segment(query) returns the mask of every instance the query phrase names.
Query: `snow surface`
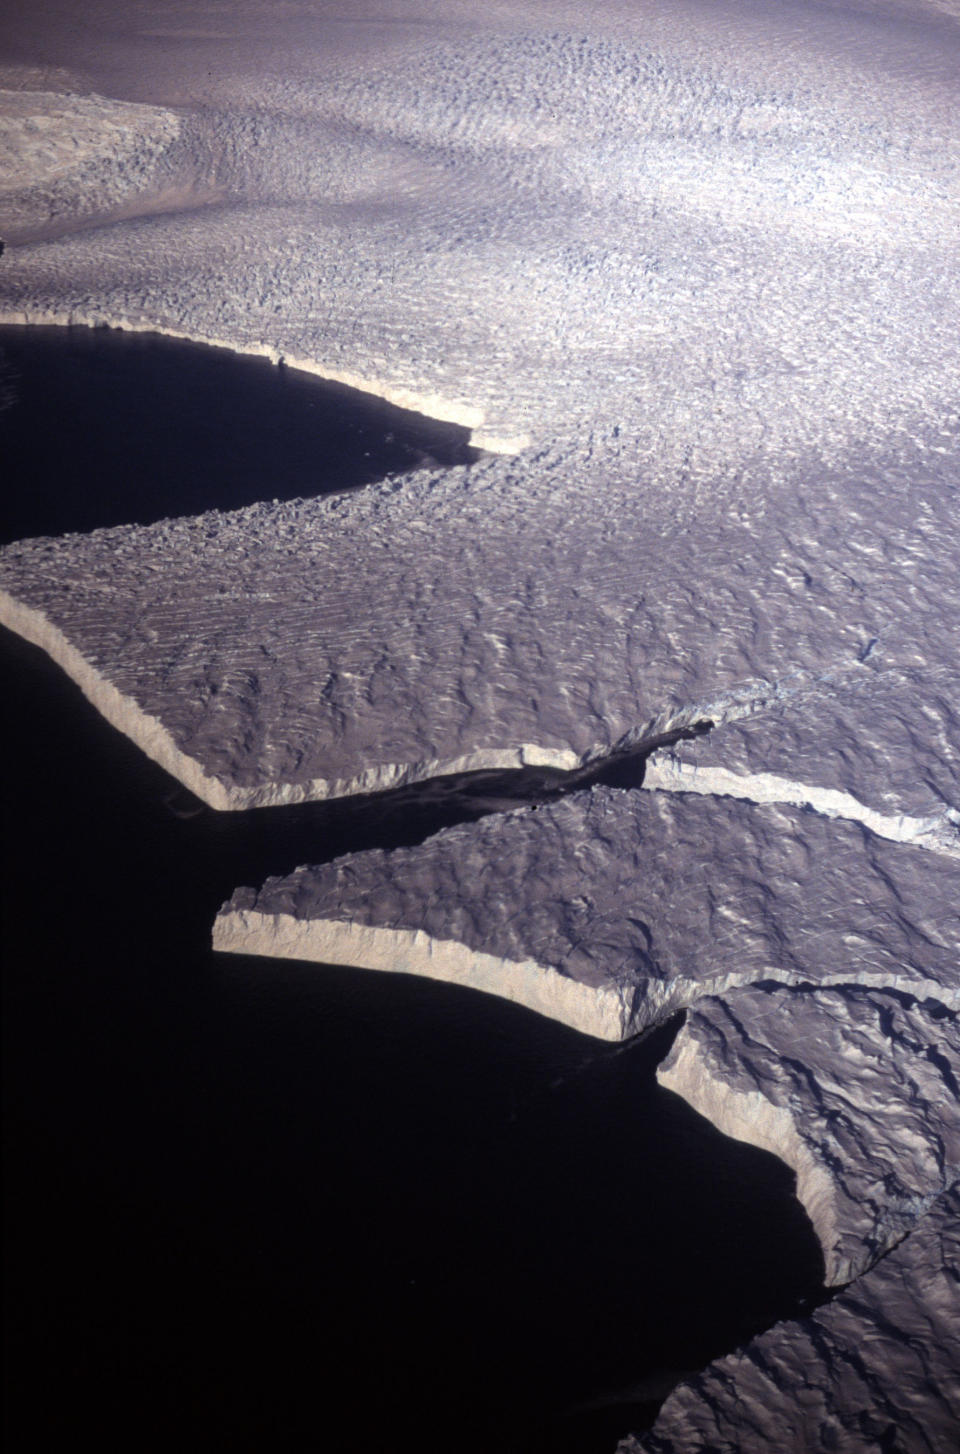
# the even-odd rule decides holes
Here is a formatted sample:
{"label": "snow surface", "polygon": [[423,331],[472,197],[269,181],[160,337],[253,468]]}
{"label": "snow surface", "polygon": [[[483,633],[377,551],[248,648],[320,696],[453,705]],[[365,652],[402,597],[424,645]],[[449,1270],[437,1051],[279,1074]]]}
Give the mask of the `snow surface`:
{"label": "snow surface", "polygon": [[691,1005],[664,1078],[735,1133],[774,1147],[793,1164],[834,1277],[860,1271],[919,1218],[906,1240],[807,1323],[781,1325],[675,1393],[644,1447],[658,1449],[948,1448],[959,1418],[954,1194],[928,1204],[956,1171],[958,714],[960,263],[956,1],[590,4],[570,0],[398,1],[170,6],[155,0],[90,0],[80,25],[68,0],[11,1],[1,53],[0,318],[146,328],[269,355],[466,425],[494,457],[462,470],[405,477],[354,495],[15,544],[0,553],[0,620],[49,651],[112,722],[212,806],[238,808],[383,789],[444,773],[535,764],[568,771],[709,720],[713,732],[654,754],[642,793],[595,792],[465,827],[398,854],[367,854],[237,893],[215,929],[221,948],[320,956],[461,979],[612,1039]]}
{"label": "snow surface", "polygon": [[[198,36],[149,2],[90,6],[86,34],[61,47],[39,25],[26,43],[73,68],[73,86],[179,114],[181,142],[155,154],[144,215],[112,223],[108,235],[63,227],[97,208],[113,219],[116,196],[78,185],[72,200],[59,186],[50,209],[58,245],[43,245],[45,222],[25,228],[20,207],[0,219],[20,245],[5,264],[1,307],[8,318],[88,321],[151,328],[283,356],[470,425],[496,448],[584,432],[598,414],[644,434],[658,462],[712,475],[718,462],[813,448],[822,457],[911,421],[954,396],[949,377],[958,360],[956,297],[950,275],[957,251],[956,27],[930,21],[925,34],[881,11],[869,20],[816,5],[576,4],[565,3],[433,4],[417,11],[389,0],[346,22],[341,5],[246,5]],[[30,85],[21,62],[8,73],[15,86]]]}
{"label": "snow surface", "polygon": [[171,110],[112,101],[102,97],[70,95],[46,91],[11,91],[5,91],[0,109],[0,206],[4,220],[3,233],[9,238],[37,231],[46,235],[57,229],[57,221],[63,210],[72,211],[88,196],[92,214],[119,210],[125,201],[142,208],[144,187],[154,182],[168,155],[175,151],[181,130],[181,118]]}

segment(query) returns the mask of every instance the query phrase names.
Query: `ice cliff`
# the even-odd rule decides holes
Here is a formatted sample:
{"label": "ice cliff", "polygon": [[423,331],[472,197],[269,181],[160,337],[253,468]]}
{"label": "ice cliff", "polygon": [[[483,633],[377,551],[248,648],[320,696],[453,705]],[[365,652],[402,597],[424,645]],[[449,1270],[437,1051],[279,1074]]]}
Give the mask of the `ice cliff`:
{"label": "ice cliff", "polygon": [[[897,1449],[934,1450],[958,1408],[955,1268],[938,1254],[956,1235],[948,1191],[960,1170],[960,1032],[957,1021],[960,873],[958,858],[874,834],[860,823],[776,803],[652,790],[597,789],[442,832],[415,848],[357,854],[237,892],[217,917],[213,942],[221,949],[412,972],[503,995],[592,1034],[618,1039],[686,1005],[685,1022],[657,1076],[723,1131],[779,1154],[797,1174],[797,1192],[822,1246],[827,1284],[852,1284],[809,1321],[779,1326],[676,1390],[649,1437],[623,1450],[810,1448],[826,1429],[838,1448],[867,1450],[888,1429],[897,1428]],[[938,1388],[928,1407],[922,1389],[935,1376]]]}
{"label": "ice cliff", "polygon": [[500,992],[604,1038],[620,1039],[703,997],[761,981],[875,985],[955,1005],[960,934],[960,862],[873,837],[859,827],[798,809],[677,795],[598,788],[554,803],[445,830],[416,848],[366,852],[270,881],[260,890],[240,890],[221,912],[214,935],[217,947],[428,973]]}
{"label": "ice cliff", "polygon": [[886,990],[860,990],[848,985],[828,990],[758,986],[697,1003],[657,1076],[729,1134],[777,1151],[796,1171],[798,1191],[823,1245],[828,1283],[850,1282],[910,1231],[929,1205],[960,1174],[960,1104],[956,1080],[960,1066],[960,1033],[955,1012],[935,998],[924,1000]]}
{"label": "ice cliff", "polygon": [[[857,822],[880,837],[951,855],[960,854],[960,810],[957,805],[956,765],[960,752],[957,736],[960,674],[954,662],[885,671],[853,671],[816,682],[784,682],[780,692],[747,709],[737,702],[717,713],[719,730],[696,741],[681,741],[654,756],[644,780],[648,787],[691,793],[737,797],[756,802],[779,802],[808,807],[827,816]],[[878,638],[865,642],[857,658],[864,663],[882,659],[886,644]],[[917,744],[930,744],[918,757]],[[891,618],[892,631],[901,627]]]}

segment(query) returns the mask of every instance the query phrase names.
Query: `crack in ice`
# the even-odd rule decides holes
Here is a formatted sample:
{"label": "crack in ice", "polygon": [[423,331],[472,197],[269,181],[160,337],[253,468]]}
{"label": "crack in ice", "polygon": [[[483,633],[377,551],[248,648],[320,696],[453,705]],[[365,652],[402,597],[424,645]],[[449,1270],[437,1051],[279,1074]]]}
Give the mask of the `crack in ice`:
{"label": "crack in ice", "polygon": [[740,773],[718,766],[703,766],[682,762],[668,751],[648,762],[643,785],[650,790],[736,798],[756,804],[782,804],[808,808],[828,818],[857,822],[874,834],[897,843],[910,845],[955,858],[960,858],[960,812],[946,805],[940,813],[922,817],[908,814],[885,814],[868,806],[848,792],[799,782],[774,773]]}

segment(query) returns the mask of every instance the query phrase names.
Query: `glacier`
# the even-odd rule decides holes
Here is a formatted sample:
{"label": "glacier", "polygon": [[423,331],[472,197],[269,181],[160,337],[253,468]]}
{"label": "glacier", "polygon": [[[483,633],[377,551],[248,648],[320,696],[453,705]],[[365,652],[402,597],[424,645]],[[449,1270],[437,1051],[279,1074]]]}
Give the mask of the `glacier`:
{"label": "glacier", "polygon": [[[752,3],[589,4],[431,0],[412,18],[401,0],[370,0],[351,24],[335,4],[199,6],[189,22],[155,0],[98,0],[82,28],[53,0],[41,10],[14,2],[0,53],[0,320],[162,332],[262,356],[464,425],[485,456],[467,468],[423,470],[347,495],[260,504],[241,510],[8,544],[0,552],[0,622],[49,653],[108,720],[206,804],[226,813],[392,790],[450,774],[539,771],[541,802],[452,828],[414,847],[301,867],[234,893],[213,927],[217,948],[440,977],[515,1000],[590,1035],[619,1042],[683,1009],[687,1016],[660,1078],[724,1129],[775,1151],[793,1168],[837,1294],[810,1319],[781,1324],[676,1389],[653,1430],[622,1447],[649,1450],[940,1447],[958,1421],[955,1287],[960,703],[957,378],[960,374],[959,12],[954,0]],[[585,776],[629,758],[638,770],[633,789],[584,788]]]}

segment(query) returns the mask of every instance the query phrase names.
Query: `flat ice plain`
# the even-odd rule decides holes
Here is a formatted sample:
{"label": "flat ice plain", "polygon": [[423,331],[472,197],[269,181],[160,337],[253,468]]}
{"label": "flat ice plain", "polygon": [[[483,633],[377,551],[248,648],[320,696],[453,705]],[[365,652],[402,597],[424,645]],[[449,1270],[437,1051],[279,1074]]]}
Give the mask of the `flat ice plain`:
{"label": "flat ice plain", "polygon": [[958,436],[960,205],[960,6],[949,0],[849,5],[491,3],[384,4],[197,7],[103,1],[68,35],[69,6],[15,6],[1,51],[0,316],[8,322],[72,322],[154,330],[265,354],[468,426],[487,459],[327,499],[261,504],[241,511],[13,544],[0,554],[0,620],[49,651],[113,723],[210,805],[228,810],[376,790],[469,769],[533,766],[575,771],[709,721],[711,732],[653,752],[638,790],[594,790],[455,830],[401,853],[367,854],[237,892],[214,930],[219,947],[429,973],[515,997],[590,1033],[619,1039],[685,1005],[689,1016],[660,1076],[725,1129],[779,1152],[794,1168],[834,1284],[859,1279],[807,1324],[783,1324],[674,1393],[642,1448],[940,1450],[960,1421],[960,1311],[948,1243],[956,1231],[960,798]]}

